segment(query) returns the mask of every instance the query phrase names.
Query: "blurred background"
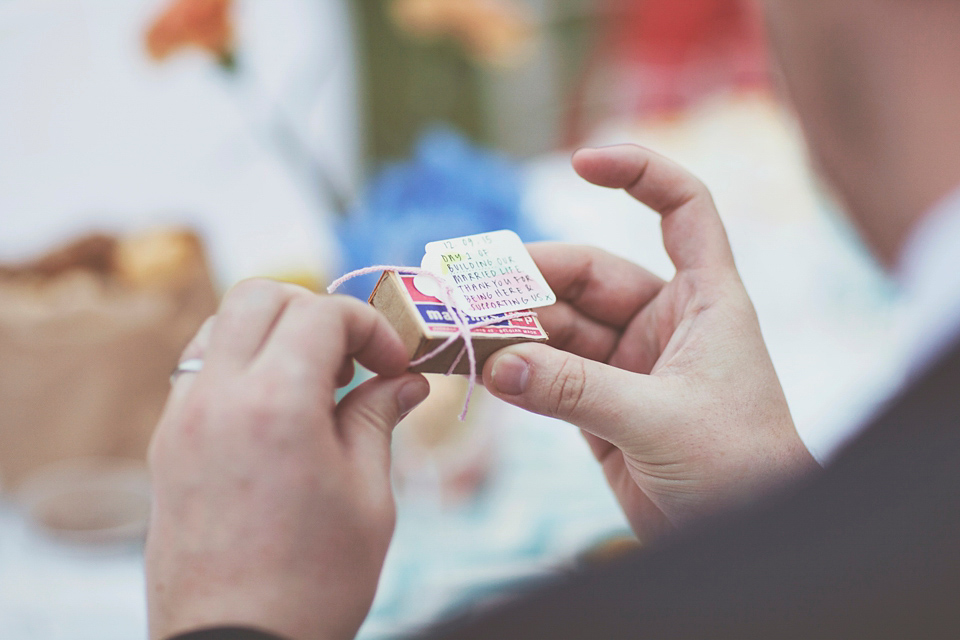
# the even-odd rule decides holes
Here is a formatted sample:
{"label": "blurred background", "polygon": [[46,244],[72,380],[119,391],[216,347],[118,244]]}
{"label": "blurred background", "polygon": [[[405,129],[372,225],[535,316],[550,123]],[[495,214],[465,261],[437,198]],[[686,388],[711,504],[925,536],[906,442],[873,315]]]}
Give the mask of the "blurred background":
{"label": "blurred background", "polygon": [[[556,239],[601,246],[669,278],[673,270],[661,246],[658,217],[622,194],[585,185],[571,170],[568,157],[577,146],[636,141],[673,157],[703,178],[714,193],[801,434],[813,452],[824,459],[841,438],[834,425],[882,389],[891,372],[888,344],[897,304],[892,287],[870,261],[810,168],[796,123],[777,93],[757,8],[748,0],[0,0],[0,638],[125,640],[147,636],[141,548],[150,494],[142,458],[180,351],[226,289],[243,277],[270,276],[318,289],[345,271],[377,263],[417,265],[428,241],[509,227],[526,240]],[[537,576],[607,559],[636,544],[577,430],[508,408],[489,397],[475,398],[466,423],[457,422],[464,381],[438,377],[431,400],[400,425],[394,450],[400,521],[372,612],[359,637],[388,638],[465,607],[482,606]],[[374,282],[352,281],[350,292],[365,299]]]}

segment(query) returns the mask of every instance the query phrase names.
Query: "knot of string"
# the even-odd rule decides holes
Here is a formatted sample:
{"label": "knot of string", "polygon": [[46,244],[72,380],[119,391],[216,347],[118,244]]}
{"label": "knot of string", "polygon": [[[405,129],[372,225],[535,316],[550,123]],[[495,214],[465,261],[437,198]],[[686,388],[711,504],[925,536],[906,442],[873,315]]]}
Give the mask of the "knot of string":
{"label": "knot of string", "polygon": [[391,271],[402,274],[424,277],[437,284],[439,293],[437,297],[444,305],[456,327],[456,331],[437,347],[421,357],[411,361],[410,366],[415,367],[432,359],[444,351],[458,339],[462,339],[463,345],[445,375],[450,376],[466,354],[468,361],[468,388],[463,409],[459,417],[460,421],[465,421],[471,398],[476,386],[477,373],[476,368],[477,362],[472,336],[472,329],[487,327],[517,318],[536,316],[531,310],[499,315],[478,321],[466,321],[454,303],[453,288],[448,281],[425,269],[413,267],[378,265],[352,271],[342,276],[329,285],[326,292],[333,294],[346,282],[356,277],[380,272]]}

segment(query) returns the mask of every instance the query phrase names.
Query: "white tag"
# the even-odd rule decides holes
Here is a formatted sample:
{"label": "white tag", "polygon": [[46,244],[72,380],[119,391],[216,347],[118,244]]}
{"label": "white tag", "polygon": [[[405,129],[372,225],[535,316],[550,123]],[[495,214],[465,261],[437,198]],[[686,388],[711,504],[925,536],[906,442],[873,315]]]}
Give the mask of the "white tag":
{"label": "white tag", "polygon": [[556,297],[516,233],[508,230],[497,231],[428,243],[421,266],[447,281],[453,289],[455,306],[469,316],[477,318],[528,310],[551,305],[556,302]]}

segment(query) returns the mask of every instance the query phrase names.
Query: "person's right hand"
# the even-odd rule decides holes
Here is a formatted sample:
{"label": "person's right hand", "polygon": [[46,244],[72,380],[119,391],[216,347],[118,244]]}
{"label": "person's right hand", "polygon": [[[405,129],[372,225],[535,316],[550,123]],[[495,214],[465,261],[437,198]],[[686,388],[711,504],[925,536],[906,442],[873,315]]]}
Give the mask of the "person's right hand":
{"label": "person's right hand", "polygon": [[537,312],[550,335],[550,345],[524,344],[502,350],[490,358],[484,368],[484,384],[497,397],[534,412],[563,419],[582,429],[637,535],[645,541],[701,516],[750,500],[818,466],[796,433],[783,393],[763,340],[756,315],[739,276],[722,223],[706,186],[676,164],[641,147],[626,145],[577,152],[572,163],[583,178],[601,186],[623,189],[661,214],[664,244],[678,272],[666,283],[638,266],[597,249],[555,244],[530,245],[529,250],[560,301]]}

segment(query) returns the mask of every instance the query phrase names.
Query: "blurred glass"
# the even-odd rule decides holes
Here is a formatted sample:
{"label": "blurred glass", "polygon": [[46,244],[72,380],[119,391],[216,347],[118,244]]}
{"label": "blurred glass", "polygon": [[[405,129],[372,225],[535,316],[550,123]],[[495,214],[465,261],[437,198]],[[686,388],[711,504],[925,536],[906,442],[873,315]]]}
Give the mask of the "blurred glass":
{"label": "blurred glass", "polygon": [[57,540],[75,544],[98,545],[142,542],[146,532],[150,509],[150,490],[148,474],[143,461],[114,458],[74,458],[34,470],[17,492],[18,501],[33,525],[43,534]]}

